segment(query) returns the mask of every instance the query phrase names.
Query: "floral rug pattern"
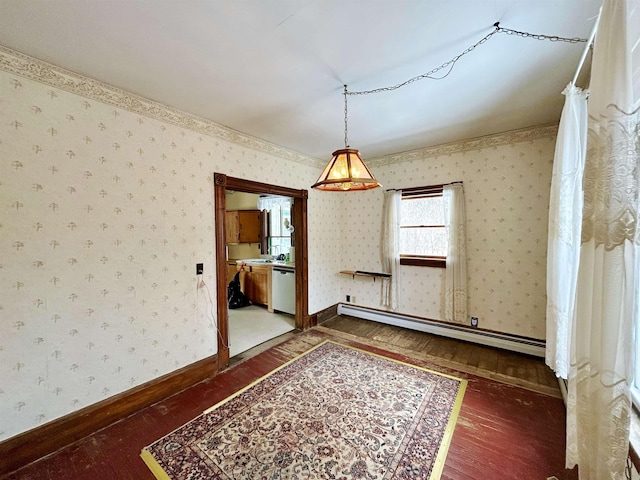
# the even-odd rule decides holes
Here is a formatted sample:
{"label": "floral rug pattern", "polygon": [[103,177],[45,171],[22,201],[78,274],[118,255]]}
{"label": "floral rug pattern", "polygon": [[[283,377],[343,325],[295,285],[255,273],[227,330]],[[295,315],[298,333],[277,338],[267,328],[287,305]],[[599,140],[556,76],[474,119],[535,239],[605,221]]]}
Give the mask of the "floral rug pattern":
{"label": "floral rug pattern", "polygon": [[467,381],[420,368],[331,342],[325,342],[229,398],[145,449],[142,455],[158,478],[185,479],[267,479],[271,480],[334,479],[339,480],[362,479],[434,479],[439,477]]}

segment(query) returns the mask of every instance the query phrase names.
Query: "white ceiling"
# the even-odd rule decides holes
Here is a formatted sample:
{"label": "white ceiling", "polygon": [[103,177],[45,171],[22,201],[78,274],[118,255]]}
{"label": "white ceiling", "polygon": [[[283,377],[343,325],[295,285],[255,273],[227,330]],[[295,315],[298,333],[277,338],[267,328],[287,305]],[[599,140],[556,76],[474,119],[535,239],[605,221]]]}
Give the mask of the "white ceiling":
{"label": "white ceiling", "polygon": [[[231,128],[320,159],[328,159],[332,151],[344,147],[344,112],[343,83],[353,91],[394,85],[441,65],[490,32],[497,20],[505,28],[565,37],[588,37],[602,0],[182,0],[0,0],[0,44],[5,46]],[[365,159],[441,143],[557,121],[563,104],[562,90],[571,79],[585,45],[544,41],[498,34],[461,59],[445,80],[422,80],[392,92],[349,97],[349,138],[352,148],[358,148]]]}

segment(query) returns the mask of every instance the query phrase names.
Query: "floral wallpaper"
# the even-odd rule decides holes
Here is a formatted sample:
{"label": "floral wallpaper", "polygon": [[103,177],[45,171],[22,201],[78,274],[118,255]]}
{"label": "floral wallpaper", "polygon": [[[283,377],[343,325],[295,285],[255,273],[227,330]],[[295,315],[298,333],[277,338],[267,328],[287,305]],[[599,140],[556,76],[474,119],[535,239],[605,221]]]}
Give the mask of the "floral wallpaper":
{"label": "floral wallpaper", "polygon": [[[545,337],[546,281],[546,254],[549,192],[557,126],[551,125],[496,135],[369,160],[369,165],[385,188],[403,188],[460,181],[464,183],[467,219],[468,289],[469,315],[479,316],[479,327],[541,339]],[[343,207],[342,227],[343,241],[343,269],[381,271],[380,248],[382,217],[382,191],[374,190],[352,197]],[[401,265],[399,312],[431,319],[442,319],[444,269]],[[349,295],[355,296],[357,304],[381,309],[381,282],[363,278],[353,278],[341,275],[341,302]]]}
{"label": "floral wallpaper", "polygon": [[[216,353],[215,321],[207,292],[196,288],[195,263],[204,263],[204,279],[215,303],[213,172],[297,188],[309,188],[323,167],[317,161],[69,72],[0,47],[0,249],[0,409],[0,441]],[[338,287],[324,279],[327,270],[337,271],[337,263],[319,261],[339,238],[338,230],[323,227],[333,219],[337,201],[309,192],[310,313],[337,303]]]}
{"label": "floral wallpaper", "polygon": [[[195,263],[204,263],[204,280],[215,299],[213,172],[299,189],[308,189],[309,310],[312,314],[354,295],[358,304],[380,308],[380,283],[339,275],[342,269],[379,270],[382,191],[330,194],[309,190],[325,163],[65,70],[0,46],[0,249],[0,419],[0,441],[217,353],[215,327],[209,295],[196,288]],[[546,226],[555,126],[497,135],[367,161],[386,189],[464,180],[468,213],[469,313],[480,317],[480,327],[542,338],[544,333]],[[401,267],[401,312],[424,317],[441,318],[442,269]]]}

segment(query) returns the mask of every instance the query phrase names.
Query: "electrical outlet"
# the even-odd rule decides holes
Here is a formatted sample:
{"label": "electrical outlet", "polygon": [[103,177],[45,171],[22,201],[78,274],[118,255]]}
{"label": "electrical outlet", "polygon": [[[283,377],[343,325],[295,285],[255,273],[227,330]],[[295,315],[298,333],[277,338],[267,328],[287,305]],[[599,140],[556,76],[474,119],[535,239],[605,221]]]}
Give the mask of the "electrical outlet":
{"label": "electrical outlet", "polygon": [[203,274],[203,263],[197,263],[196,266],[196,274],[199,275]]}
{"label": "electrical outlet", "polygon": [[351,298],[351,303],[356,303],[356,297],[352,295]]}
{"label": "electrical outlet", "polygon": [[350,303],[351,301],[351,297],[350,295],[346,295],[346,302]]}
{"label": "electrical outlet", "polygon": [[470,323],[472,327],[478,327],[478,317],[476,316],[471,316],[470,319]]}

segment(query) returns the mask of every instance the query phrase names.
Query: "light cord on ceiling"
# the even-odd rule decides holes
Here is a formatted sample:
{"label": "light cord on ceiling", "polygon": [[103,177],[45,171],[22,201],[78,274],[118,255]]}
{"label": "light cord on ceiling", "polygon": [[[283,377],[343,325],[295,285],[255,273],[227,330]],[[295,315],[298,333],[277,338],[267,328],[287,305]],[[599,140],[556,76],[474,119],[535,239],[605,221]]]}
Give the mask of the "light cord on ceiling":
{"label": "light cord on ceiling", "polygon": [[[575,37],[571,38],[556,36],[552,36],[541,34],[533,34],[500,27],[499,22],[494,23],[494,30],[450,60],[435,68],[423,74],[411,78],[397,85],[362,91],[348,91],[346,84],[344,88],[345,102],[345,145],[347,144],[346,127],[346,117],[347,107],[346,102],[347,95],[363,95],[374,94],[388,91],[392,91],[410,84],[416,81],[428,78],[434,80],[440,80],[446,78],[451,72],[459,59],[487,41],[497,33],[501,33],[544,41],[575,43],[587,42],[587,39]],[[444,75],[434,78],[434,74],[448,67],[450,68]]]}

